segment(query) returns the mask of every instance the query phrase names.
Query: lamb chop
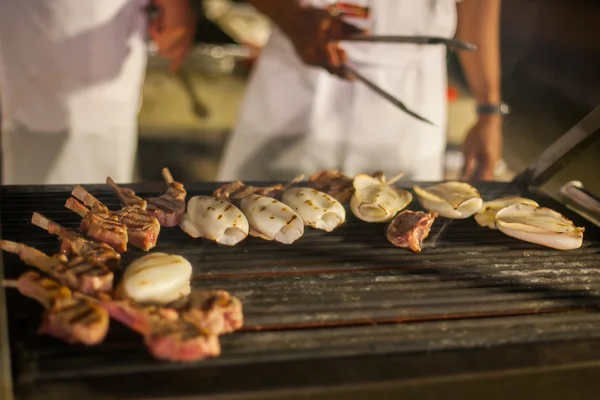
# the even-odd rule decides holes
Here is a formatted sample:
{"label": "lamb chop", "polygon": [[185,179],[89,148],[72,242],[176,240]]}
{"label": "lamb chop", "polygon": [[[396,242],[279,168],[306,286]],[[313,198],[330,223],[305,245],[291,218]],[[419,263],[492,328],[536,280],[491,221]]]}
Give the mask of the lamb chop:
{"label": "lamb chop", "polygon": [[123,224],[119,222],[117,218],[111,214],[98,210],[92,211],[73,198],[69,198],[65,204],[66,208],[74,212],[83,218],[79,229],[95,241],[106,243],[119,253],[127,252],[128,234],[127,227]]}
{"label": "lamb chop", "polygon": [[353,193],[353,179],[339,172],[339,171],[332,170],[330,171],[320,171],[309,176],[309,187],[323,192],[328,194],[343,204],[349,202]]}
{"label": "lamb chop", "polygon": [[204,331],[214,335],[218,335],[230,333],[241,328],[243,324],[243,315],[241,302],[237,298],[222,290],[214,291],[194,291],[184,298],[170,304],[169,307],[176,310],[183,319],[195,325]]}
{"label": "lamb chop", "polygon": [[205,333],[202,329],[180,317],[177,311],[168,308],[148,306],[144,307],[128,301],[115,301],[107,299],[101,301],[100,306],[106,309],[110,316],[142,335],[146,345],[155,357],[163,360],[178,361],[195,361],[210,357],[218,356],[220,352],[220,344],[217,336]]}
{"label": "lamb chop", "polygon": [[276,198],[280,198],[283,193],[291,187],[304,179],[305,175],[301,175],[284,184],[279,183],[272,186],[261,187],[255,186],[248,186],[239,180],[222,186],[213,193],[213,196],[222,199],[235,203],[242,199],[251,195],[256,195]]}
{"label": "lamb chop", "polygon": [[107,311],[99,307],[95,302],[80,298],[75,298],[70,290],[51,279],[45,278],[34,272],[27,272],[19,277],[17,281],[11,282],[10,286],[16,287],[21,294],[37,301],[46,308],[38,333],[50,335],[71,344],[76,343],[87,345],[94,345],[103,341],[108,330],[109,320]]}
{"label": "lamb chop", "polygon": [[88,240],[82,235],[72,230],[66,228],[52,221],[37,212],[32,215],[32,223],[54,235],[58,236],[62,241],[60,253],[66,256],[72,262],[77,259],[80,262],[84,261],[92,265],[105,266],[110,269],[115,269],[119,267],[121,257],[119,253],[106,243]]}
{"label": "lamb chop", "polygon": [[147,201],[136,195],[132,189],[119,187],[111,177],[107,177],[106,183],[113,189],[121,201],[123,207],[138,207],[145,210],[147,209]]}
{"label": "lamb chop", "polygon": [[158,220],[149,212],[137,206],[127,206],[120,210],[112,213],[106,206],[93,196],[82,187],[77,185],[72,192],[73,196],[91,209],[91,213],[102,216],[111,220],[115,220],[127,227],[128,241],[134,246],[142,250],[147,251],[155,247],[160,230],[160,225]]}
{"label": "lamb chop", "polygon": [[435,219],[438,215],[434,211],[433,213],[415,212],[407,210],[397,215],[392,221],[388,227],[386,233],[387,239],[393,244],[398,247],[405,248],[409,248],[414,252],[420,252],[425,238],[429,235],[430,229]]}
{"label": "lamb chop", "polygon": [[165,227],[173,227],[179,224],[184,214],[186,205],[185,201],[187,193],[182,184],[174,180],[168,168],[163,168],[162,173],[163,176],[168,185],[168,189],[167,192],[159,197],[150,198],[147,200],[148,204],[147,209],[157,217],[161,225]]}
{"label": "lamb chop", "polygon": [[52,277],[62,284],[74,290],[78,290],[87,294],[93,295],[99,292],[107,292],[112,291],[114,274],[105,267],[88,263],[79,257],[73,260],[69,261],[64,254],[57,254],[53,256],[49,256],[34,248],[22,244],[4,240],[0,240],[0,249],[4,251],[16,254],[28,265],[35,267]]}

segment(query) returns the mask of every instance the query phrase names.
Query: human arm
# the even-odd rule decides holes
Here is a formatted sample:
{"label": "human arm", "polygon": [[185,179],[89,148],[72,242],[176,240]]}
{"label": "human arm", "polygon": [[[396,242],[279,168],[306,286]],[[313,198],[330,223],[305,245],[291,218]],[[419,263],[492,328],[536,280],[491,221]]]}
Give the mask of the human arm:
{"label": "human arm", "polygon": [[[459,56],[466,79],[478,106],[482,106],[501,103],[499,30],[500,20],[500,6],[501,0],[464,0],[458,4],[458,19],[457,38],[476,44],[478,48],[473,52],[461,52]],[[501,157],[502,149],[502,115],[480,115],[477,122],[468,133],[463,146],[465,161],[463,173],[463,179],[470,180],[488,180],[494,178],[494,167]]]}
{"label": "human arm", "polygon": [[158,16],[150,22],[149,32],[150,36],[157,46],[159,55],[171,62],[169,69],[174,71],[179,69],[193,45],[197,22],[196,13],[194,8],[189,0],[152,0],[153,5],[159,9]]}
{"label": "human arm", "polygon": [[248,0],[256,9],[265,15],[289,38],[301,60],[307,65],[323,67],[331,73],[343,78],[349,78],[344,70],[344,65],[347,61],[346,53],[340,48],[337,40],[347,35],[359,33],[363,31],[337,17],[331,15],[325,10],[302,6],[299,0]]}

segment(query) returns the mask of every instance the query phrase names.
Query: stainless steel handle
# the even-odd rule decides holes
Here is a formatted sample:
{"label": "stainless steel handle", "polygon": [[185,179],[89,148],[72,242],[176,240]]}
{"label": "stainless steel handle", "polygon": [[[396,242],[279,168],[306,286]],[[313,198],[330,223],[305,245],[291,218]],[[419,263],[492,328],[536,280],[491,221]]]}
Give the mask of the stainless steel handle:
{"label": "stainless steel handle", "polygon": [[585,189],[580,181],[571,181],[561,187],[560,191],[560,195],[565,205],[577,212],[596,225],[600,227],[600,199],[596,196]]}

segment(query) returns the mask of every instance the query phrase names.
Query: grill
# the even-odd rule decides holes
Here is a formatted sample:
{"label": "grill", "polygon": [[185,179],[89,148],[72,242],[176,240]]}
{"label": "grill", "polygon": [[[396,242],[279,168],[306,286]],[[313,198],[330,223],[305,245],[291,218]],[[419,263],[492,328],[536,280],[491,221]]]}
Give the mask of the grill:
{"label": "grill", "polygon": [[[35,333],[39,323],[40,305],[12,291],[7,292],[9,330],[17,389],[60,380],[111,379],[180,372],[183,377],[192,370],[209,375],[248,368],[271,369],[276,363],[301,362],[307,366],[318,365],[321,360],[405,354],[600,337],[600,313],[595,312],[600,300],[600,244],[596,230],[589,227],[582,248],[567,252],[556,251],[514,240],[498,232],[478,227],[472,219],[452,222],[436,221],[422,254],[414,254],[394,247],[385,240],[384,225],[363,223],[352,218],[344,227],[329,234],[308,230],[303,238],[291,246],[277,245],[253,237],[232,248],[220,247],[206,241],[191,239],[177,228],[162,230],[156,250],[181,254],[194,264],[194,288],[224,288],[239,297],[244,304],[245,326],[242,332],[222,337],[222,357],[191,365],[161,363],[150,358],[139,337],[115,322],[104,344],[89,348],[70,346]],[[63,207],[70,188],[31,190],[7,188],[2,191],[2,238],[24,242],[48,253],[57,252],[58,240],[29,223],[32,212],[37,211],[68,227],[77,227],[79,218]],[[490,183],[477,187],[485,199],[521,193],[511,184]],[[5,277],[16,278],[23,270],[22,263],[12,254],[4,254]],[[117,198],[104,187],[91,187],[90,191],[111,208],[119,208]],[[216,185],[187,185],[190,196],[210,193]],[[132,186],[136,191],[147,197],[161,192],[146,185]],[[124,264],[142,255],[132,249],[124,257]],[[201,384],[196,390],[218,390]]]}
{"label": "grill", "polygon": [[[561,252],[514,240],[497,231],[481,228],[471,219],[448,222],[437,219],[422,253],[415,254],[394,247],[385,240],[384,225],[360,223],[350,215],[346,225],[330,234],[308,229],[300,240],[289,247],[251,238],[232,248],[220,247],[206,241],[191,239],[177,228],[162,229],[156,251],[175,253],[188,258],[194,266],[193,288],[225,289],[243,301],[245,320],[243,331],[221,337],[222,356],[193,364],[163,363],[149,357],[140,337],[114,321],[104,344],[87,348],[69,345],[36,334],[42,307],[12,290],[6,291],[14,391],[20,399],[49,398],[49,393],[61,393],[58,398],[186,398],[207,396],[305,398],[334,398],[329,390],[350,387],[355,398],[381,394],[398,384],[407,399],[419,382],[424,383],[415,398],[421,398],[428,389],[450,384],[437,378],[475,376],[541,367],[546,371],[577,363],[594,363],[600,360],[600,229],[550,198],[528,191],[519,179],[512,183],[484,183],[476,185],[484,199],[524,194],[568,216],[579,226],[587,227],[582,248],[573,251]],[[65,226],[76,228],[80,218],[63,207],[72,187],[3,187],[0,200],[1,237],[26,243],[48,253],[57,252],[58,240],[29,222],[34,210]],[[4,277],[14,279],[25,269],[13,254],[3,254]],[[116,196],[103,185],[86,188],[112,209],[120,208]],[[145,198],[160,194],[165,185],[149,183],[129,186]],[[186,184],[189,196],[208,194],[219,186],[215,184]],[[561,394],[550,371],[544,386],[553,396]],[[143,253],[132,249],[122,257],[125,265]],[[526,173],[538,177],[554,164],[545,159],[546,167]],[[562,371],[559,378],[586,376],[573,369],[572,375]]]}

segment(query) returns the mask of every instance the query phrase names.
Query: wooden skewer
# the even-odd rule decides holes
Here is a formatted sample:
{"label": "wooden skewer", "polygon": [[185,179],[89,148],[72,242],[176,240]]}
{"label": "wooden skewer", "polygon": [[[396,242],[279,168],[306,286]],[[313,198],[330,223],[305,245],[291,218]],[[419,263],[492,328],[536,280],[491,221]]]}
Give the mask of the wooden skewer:
{"label": "wooden skewer", "polygon": [[162,169],[162,173],[163,177],[167,183],[168,184],[170,184],[174,182],[174,179],[169,169],[165,167],[165,168]]}
{"label": "wooden skewer", "polygon": [[400,173],[396,175],[386,182],[387,185],[391,185],[395,183],[404,177],[405,173],[404,172],[400,172]]}
{"label": "wooden skewer", "polygon": [[18,281],[16,280],[0,280],[1,286],[7,288],[18,288]]}

